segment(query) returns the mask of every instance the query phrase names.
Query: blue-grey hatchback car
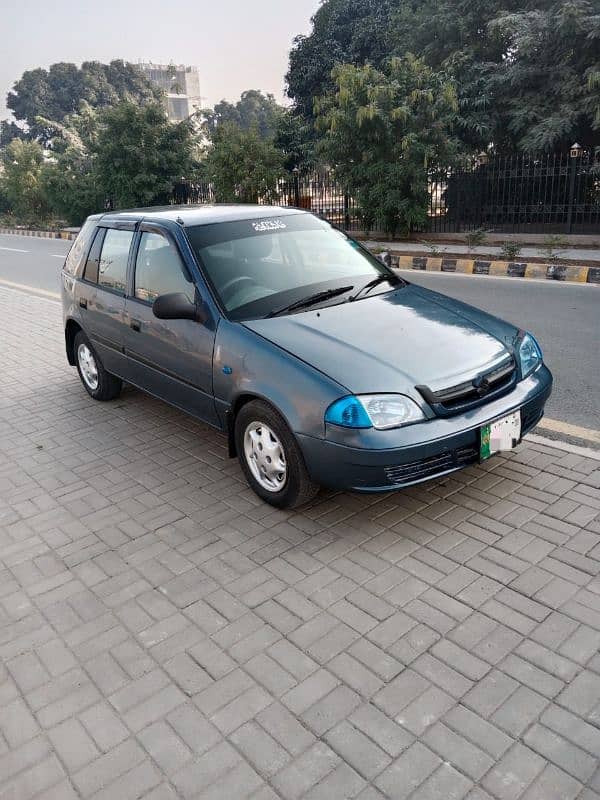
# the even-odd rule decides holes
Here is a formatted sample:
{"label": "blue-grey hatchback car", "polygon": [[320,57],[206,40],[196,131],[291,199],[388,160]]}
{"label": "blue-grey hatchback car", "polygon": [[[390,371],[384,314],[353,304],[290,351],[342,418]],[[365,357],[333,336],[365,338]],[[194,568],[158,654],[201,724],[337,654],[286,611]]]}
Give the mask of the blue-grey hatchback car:
{"label": "blue-grey hatchback car", "polygon": [[77,368],[84,387],[94,400],[109,400],[117,396],[124,380],[227,433],[230,456],[237,455],[249,484],[259,496],[276,507],[295,507],[313,498],[320,486],[368,492],[390,491],[455,471],[513,447],[541,419],[553,380],[533,335],[465,304],[409,283],[346,235],[310,213],[290,208],[236,205],[153,208],[91,216],[84,224],[66,259],[61,279],[67,359]]}

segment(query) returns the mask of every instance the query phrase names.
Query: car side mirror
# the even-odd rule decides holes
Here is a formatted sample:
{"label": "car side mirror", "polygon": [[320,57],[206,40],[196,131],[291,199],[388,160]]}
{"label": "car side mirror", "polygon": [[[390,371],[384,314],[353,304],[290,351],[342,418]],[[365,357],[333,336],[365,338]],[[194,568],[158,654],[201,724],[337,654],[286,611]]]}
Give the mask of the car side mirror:
{"label": "car side mirror", "polygon": [[160,319],[189,319],[195,321],[202,322],[206,321],[206,315],[201,306],[191,302],[187,296],[183,293],[169,293],[158,297],[153,301],[152,309],[154,316]]}

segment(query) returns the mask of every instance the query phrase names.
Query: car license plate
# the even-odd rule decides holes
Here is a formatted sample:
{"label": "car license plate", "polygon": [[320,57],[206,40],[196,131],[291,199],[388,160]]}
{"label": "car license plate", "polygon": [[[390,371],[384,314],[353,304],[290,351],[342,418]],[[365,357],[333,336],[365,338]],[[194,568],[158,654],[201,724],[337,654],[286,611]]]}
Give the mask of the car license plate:
{"label": "car license plate", "polygon": [[518,411],[482,426],[480,430],[480,460],[483,461],[495,453],[512,449],[519,443],[521,436],[521,419],[520,412]]}

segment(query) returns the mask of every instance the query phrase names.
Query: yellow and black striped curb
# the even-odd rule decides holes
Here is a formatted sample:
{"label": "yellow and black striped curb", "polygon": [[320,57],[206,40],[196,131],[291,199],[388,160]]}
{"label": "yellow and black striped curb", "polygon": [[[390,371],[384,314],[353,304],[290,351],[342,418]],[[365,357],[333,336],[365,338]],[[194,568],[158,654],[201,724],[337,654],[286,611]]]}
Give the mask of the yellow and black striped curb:
{"label": "yellow and black striped curb", "polygon": [[427,271],[482,275],[505,276],[520,278],[532,278],[583,283],[600,284],[600,266],[596,267],[572,265],[532,263],[524,262],[513,262],[494,260],[452,258],[446,257],[413,256],[390,253],[391,266],[395,268]]}
{"label": "yellow and black striped curb", "polygon": [[0,227],[0,234],[9,234],[45,238],[69,240],[74,240],[78,233],[67,231],[51,231],[31,230],[19,228]]}

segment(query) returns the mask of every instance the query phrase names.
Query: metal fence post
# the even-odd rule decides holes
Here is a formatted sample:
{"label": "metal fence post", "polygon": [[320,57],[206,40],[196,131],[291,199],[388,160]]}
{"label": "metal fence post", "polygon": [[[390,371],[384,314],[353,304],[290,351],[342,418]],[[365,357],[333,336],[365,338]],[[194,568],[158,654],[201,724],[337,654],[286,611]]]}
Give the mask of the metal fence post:
{"label": "metal fence post", "polygon": [[567,233],[572,233],[572,222],[574,198],[575,182],[576,166],[577,162],[575,158],[570,158],[570,172],[569,195],[568,202],[567,225]]}
{"label": "metal fence post", "polygon": [[576,143],[571,146],[569,153],[570,161],[570,173],[569,196],[568,206],[567,227],[567,232],[572,234],[572,224],[573,210],[575,191],[575,180],[577,169],[577,164],[579,159],[583,153],[583,147],[577,143]]}
{"label": "metal fence post", "polygon": [[300,197],[299,174],[299,170],[297,166],[293,170],[294,179],[293,184],[294,182],[294,204],[296,208],[300,208]]}

